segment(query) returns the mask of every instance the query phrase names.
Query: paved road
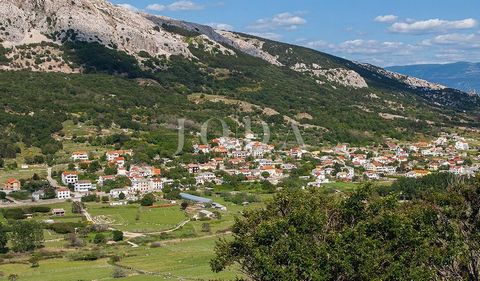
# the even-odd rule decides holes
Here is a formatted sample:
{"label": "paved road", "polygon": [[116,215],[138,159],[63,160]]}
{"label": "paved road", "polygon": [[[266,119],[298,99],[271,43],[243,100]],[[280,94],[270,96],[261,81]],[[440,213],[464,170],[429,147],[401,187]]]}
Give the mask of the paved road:
{"label": "paved road", "polygon": [[52,187],[56,188],[60,187],[60,186],[56,180],[52,178],[51,173],[52,175],[52,169],[53,168],[49,167],[47,169],[47,179],[49,183]]}

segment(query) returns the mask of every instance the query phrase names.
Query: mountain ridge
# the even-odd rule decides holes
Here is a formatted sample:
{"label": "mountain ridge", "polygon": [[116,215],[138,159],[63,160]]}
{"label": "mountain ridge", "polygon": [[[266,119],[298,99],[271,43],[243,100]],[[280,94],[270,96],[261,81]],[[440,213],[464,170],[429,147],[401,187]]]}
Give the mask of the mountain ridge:
{"label": "mountain ridge", "polygon": [[[158,85],[142,82],[142,87],[153,87],[162,94],[171,91],[184,96],[200,93],[222,96],[227,100],[251,104],[257,111],[256,125],[265,120],[280,131],[279,136],[285,136],[291,124],[297,124],[310,139],[310,143],[321,140],[332,142],[343,141],[360,142],[376,140],[386,137],[403,138],[417,134],[430,134],[442,127],[475,126],[480,100],[462,92],[423,80],[394,73],[372,65],[355,62],[303,47],[287,44],[236,32],[216,30],[209,26],[131,11],[102,0],[5,0],[0,3],[0,71],[19,71],[18,75],[8,73],[4,75],[24,82],[28,88],[35,89],[39,84],[23,77],[29,76],[42,81],[59,78],[65,79],[101,81],[96,75],[112,75],[135,84],[139,81],[154,81]],[[146,108],[142,108],[150,117],[138,124],[137,108],[131,106],[130,98],[123,95],[129,107],[122,109],[122,117],[112,113],[107,122],[143,128],[151,122],[163,124],[171,122]],[[101,94],[88,83],[71,85],[63,83],[68,92],[96,92],[95,97]],[[67,94],[59,105],[67,119],[82,113],[73,112],[62,103],[73,102]],[[206,112],[217,108],[219,104],[205,99],[191,108],[203,108]],[[223,115],[217,111],[215,116],[238,122],[225,102],[222,106]],[[19,104],[24,112],[36,112],[40,109],[25,101]],[[169,105],[153,98],[152,107],[161,110]],[[183,107],[174,115],[180,119],[183,114],[192,115],[188,108]],[[16,85],[5,83],[3,90],[11,94]],[[56,72],[52,75],[28,74],[23,72]],[[99,116],[93,115],[91,122],[98,123]],[[73,78],[68,75],[86,75],[81,79]],[[239,112],[243,116],[253,112]],[[298,116],[310,116],[306,120]],[[47,97],[51,94],[41,91]],[[317,132],[313,128],[323,128]]]}

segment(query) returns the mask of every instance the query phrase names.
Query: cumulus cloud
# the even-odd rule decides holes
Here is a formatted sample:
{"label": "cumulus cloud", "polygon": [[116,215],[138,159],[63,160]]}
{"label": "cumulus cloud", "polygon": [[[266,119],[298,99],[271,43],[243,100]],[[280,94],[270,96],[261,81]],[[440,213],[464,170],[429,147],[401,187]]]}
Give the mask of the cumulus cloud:
{"label": "cumulus cloud", "polygon": [[395,42],[387,41],[383,42],[375,40],[369,40],[358,39],[346,41],[338,45],[338,49],[343,53],[349,54],[372,55],[382,54],[403,55],[410,55],[415,47],[412,45],[406,44],[402,42]]}
{"label": "cumulus cloud", "polygon": [[382,15],[378,16],[373,20],[377,22],[387,23],[391,23],[397,20],[398,18],[398,16],[389,14],[391,15]]}
{"label": "cumulus cloud", "polygon": [[122,4],[117,4],[117,6],[130,10],[136,12],[140,11],[139,10],[138,8],[130,4],[126,3],[120,3]]}
{"label": "cumulus cloud", "polygon": [[205,7],[192,1],[186,0],[179,0],[167,5],[161,4],[155,3],[157,4],[151,4],[146,7],[147,10],[156,11],[158,12],[163,11],[177,11],[196,10],[200,10],[204,8]]}
{"label": "cumulus cloud", "polygon": [[433,38],[429,39],[423,41],[422,44],[427,46],[438,45],[445,45],[456,46],[459,48],[480,48],[480,34],[465,34],[454,33],[450,34],[439,35]]}
{"label": "cumulus cloud", "polygon": [[425,33],[439,32],[443,32],[451,30],[455,30],[468,29],[475,27],[477,25],[477,21],[471,18],[467,18],[462,20],[452,21],[437,19],[431,19],[422,21],[404,22],[397,22],[392,24],[389,31],[396,33],[427,34]]}
{"label": "cumulus cloud", "polygon": [[250,28],[256,30],[263,30],[263,31],[279,29],[280,28],[288,30],[295,30],[299,26],[306,24],[307,21],[303,18],[297,15],[290,13],[287,12],[278,14],[271,18],[260,19],[255,22]]}
{"label": "cumulus cloud", "polygon": [[209,23],[205,24],[215,29],[220,30],[226,30],[228,31],[233,30],[233,26],[229,25],[230,24],[220,23],[215,23],[211,22],[213,23]]}

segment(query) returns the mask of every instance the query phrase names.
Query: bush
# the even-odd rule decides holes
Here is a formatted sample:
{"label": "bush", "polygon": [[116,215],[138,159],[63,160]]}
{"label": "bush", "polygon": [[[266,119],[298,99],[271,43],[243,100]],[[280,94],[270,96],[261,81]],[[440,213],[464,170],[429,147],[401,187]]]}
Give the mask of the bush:
{"label": "bush", "polygon": [[75,261],[93,261],[105,257],[105,254],[102,252],[96,250],[94,251],[85,251],[77,252],[73,253],[69,256],[70,260]]}
{"label": "bush", "polygon": [[157,248],[162,247],[162,246],[161,242],[152,242],[150,245],[151,248]]}
{"label": "bush", "polygon": [[117,241],[122,241],[124,237],[123,234],[123,232],[118,230],[114,230],[113,232],[112,230],[113,241],[119,242]]}
{"label": "bush", "polygon": [[151,206],[156,202],[155,197],[154,195],[150,193],[151,194],[146,194],[140,201],[141,206]]}
{"label": "bush", "polygon": [[95,194],[92,194],[84,196],[81,198],[81,202],[98,202],[99,200],[99,199]]}
{"label": "bush", "polygon": [[10,219],[17,220],[24,219],[26,214],[24,210],[20,208],[13,208],[11,209],[2,209],[2,213],[5,219],[9,220]]}
{"label": "bush", "polygon": [[47,206],[31,206],[33,207],[29,207],[29,211],[32,213],[49,213],[51,210],[51,208]]}
{"label": "bush", "polygon": [[96,244],[102,244],[106,243],[107,240],[104,234],[100,233],[99,233],[95,235],[93,242]]}
{"label": "bush", "polygon": [[75,228],[85,228],[86,225],[84,223],[72,222],[56,222],[58,223],[49,224],[45,227],[48,229],[52,230],[58,234],[62,234],[75,233]]}
{"label": "bush", "polygon": [[116,267],[113,272],[112,275],[113,278],[120,278],[127,277],[127,273],[122,269],[118,267]]}

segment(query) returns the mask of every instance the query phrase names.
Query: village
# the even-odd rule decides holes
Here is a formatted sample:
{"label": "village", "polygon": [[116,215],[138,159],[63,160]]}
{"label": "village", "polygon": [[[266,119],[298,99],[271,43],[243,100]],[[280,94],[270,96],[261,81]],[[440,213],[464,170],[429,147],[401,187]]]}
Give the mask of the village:
{"label": "village", "polygon": [[[461,176],[472,177],[480,170],[480,158],[477,147],[470,145],[466,139],[456,134],[443,133],[437,138],[429,142],[400,143],[390,139],[381,145],[358,147],[342,144],[316,151],[309,151],[303,148],[277,149],[273,146],[258,141],[253,134],[247,134],[244,138],[222,137],[214,139],[208,144],[193,144],[193,153],[198,161],[171,166],[171,160],[165,158],[161,167],[129,162],[134,152],[130,150],[108,150],[103,157],[106,167],[95,174],[100,174],[95,180],[85,179],[82,175],[86,168],[93,163],[92,155],[86,151],[79,151],[72,153],[69,168],[57,175],[58,181],[50,177],[50,185],[55,188],[55,196],[57,200],[78,200],[92,194],[101,198],[109,197],[110,204],[125,204],[129,201],[137,201],[146,194],[160,192],[166,187],[177,191],[174,199],[181,199],[200,202],[203,200],[191,200],[187,194],[200,190],[207,190],[223,184],[226,177],[235,177],[238,181],[246,183],[268,182],[275,187],[284,180],[295,175],[303,184],[304,188],[319,188],[330,183],[359,183],[369,181],[392,181],[400,177],[419,178],[432,173],[450,173]],[[22,189],[20,179],[10,178],[4,183],[3,192],[8,194]],[[45,190],[37,190],[31,194],[32,201],[38,202],[45,198]],[[181,169],[184,173],[174,179],[168,177],[168,170]],[[293,172],[303,169],[303,173]],[[304,167],[311,167],[306,172]]]}

